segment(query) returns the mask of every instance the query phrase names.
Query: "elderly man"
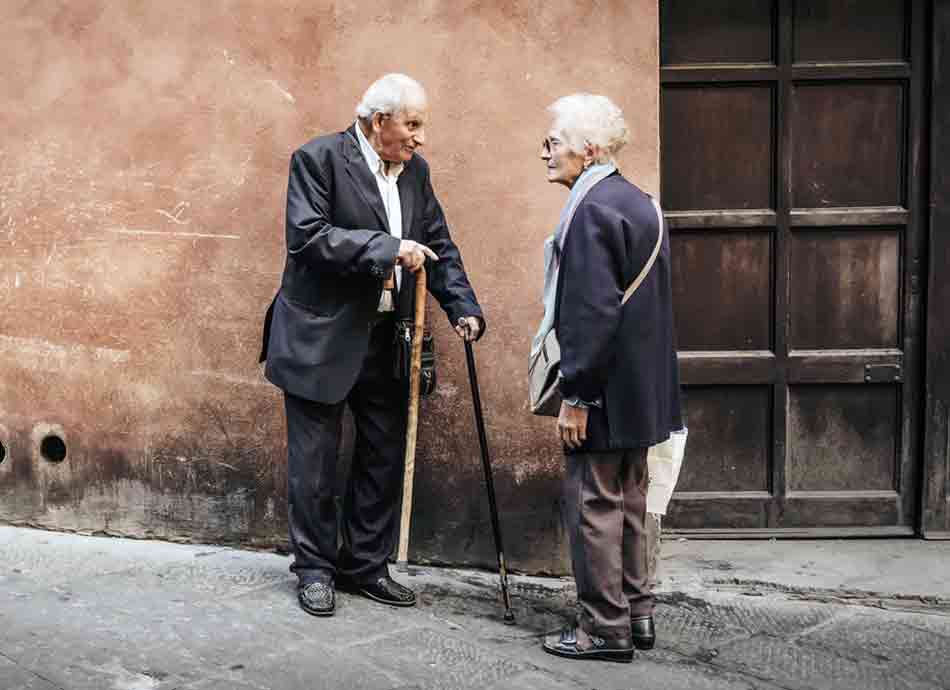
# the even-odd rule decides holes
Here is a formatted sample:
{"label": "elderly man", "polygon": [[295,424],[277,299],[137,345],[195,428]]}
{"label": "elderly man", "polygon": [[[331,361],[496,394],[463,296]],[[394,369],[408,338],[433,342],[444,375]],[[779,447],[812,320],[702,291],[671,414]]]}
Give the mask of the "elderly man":
{"label": "elderly man", "polygon": [[[371,85],[356,108],[357,121],[345,131],[316,138],[292,153],[286,212],[286,261],[280,288],[265,318],[262,361],[266,359],[265,377],[284,391],[288,439],[288,520],[300,606],[317,617],[334,614],[336,586],[393,606],[413,606],[415,594],[389,577],[387,562],[393,548],[404,455],[408,385],[395,372],[395,332],[398,318],[412,319],[416,272],[429,260],[428,285],[460,337],[473,341],[485,332],[484,318],[430,182],[429,166],[417,151],[424,144],[428,100],[421,85],[403,74],[387,74]],[[338,517],[334,496],[335,476],[344,404],[348,404],[355,420],[356,437],[351,469],[342,510],[342,544],[337,547]]]}

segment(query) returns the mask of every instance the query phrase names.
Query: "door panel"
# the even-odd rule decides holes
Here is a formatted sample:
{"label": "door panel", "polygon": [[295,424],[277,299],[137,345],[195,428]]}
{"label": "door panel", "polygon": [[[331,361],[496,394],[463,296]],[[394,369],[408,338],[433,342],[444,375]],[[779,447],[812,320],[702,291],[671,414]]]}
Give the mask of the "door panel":
{"label": "door panel", "polygon": [[794,5],[794,58],[796,62],[863,61],[899,61],[905,58],[905,33],[902,29],[906,24],[904,0],[798,0]]}
{"label": "door panel", "polygon": [[792,204],[797,207],[862,206],[901,206],[904,200],[903,173],[904,145],[903,89],[898,83],[871,83],[862,84],[836,83],[815,85],[795,84],[792,91],[791,129]]}
{"label": "door panel", "polygon": [[661,44],[661,64],[719,63],[765,63],[773,61],[773,36],[771,10],[772,0],[736,0],[729,2],[661,2],[661,29],[666,35]]}
{"label": "door panel", "polygon": [[733,208],[772,208],[773,91],[769,85],[713,87],[671,87],[663,89],[661,102],[662,122],[661,139],[666,142],[662,170],[665,209],[669,210]]}
{"label": "door panel", "polygon": [[764,231],[723,231],[704,230],[677,232],[671,236],[673,254],[677,257],[673,277],[675,317],[680,327],[676,336],[680,350],[716,351],[727,350],[769,350],[771,341],[771,270],[772,262],[771,233]]}
{"label": "door panel", "polygon": [[667,521],[676,529],[709,533],[870,534],[908,533],[913,526],[920,389],[918,356],[920,305],[917,283],[922,243],[919,195],[923,18],[910,2],[787,0],[761,2],[664,0],[661,4],[661,199],[671,232],[675,309],[687,422],[691,429],[687,460]]}
{"label": "door panel", "polygon": [[798,492],[896,491],[898,485],[896,463],[900,430],[899,389],[896,385],[811,384],[789,386],[789,429],[790,447],[787,483],[789,495]]}
{"label": "door panel", "polygon": [[678,483],[678,490],[685,492],[768,492],[770,487],[771,425],[771,399],[772,391],[770,386],[695,386],[689,388],[684,397],[687,424],[691,437],[702,438],[702,445],[691,443],[689,462],[684,464]]}
{"label": "door panel", "polygon": [[790,253],[789,309],[790,319],[789,346],[795,350],[874,348],[899,348],[900,302],[900,244],[898,232],[893,230],[822,229],[791,232]]}

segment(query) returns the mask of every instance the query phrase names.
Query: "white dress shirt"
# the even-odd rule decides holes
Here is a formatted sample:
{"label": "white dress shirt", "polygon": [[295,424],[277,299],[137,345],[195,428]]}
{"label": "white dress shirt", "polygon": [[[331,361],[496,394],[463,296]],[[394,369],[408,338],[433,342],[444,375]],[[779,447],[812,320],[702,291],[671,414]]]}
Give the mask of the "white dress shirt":
{"label": "white dress shirt", "polygon": [[[401,240],[403,235],[401,205],[399,191],[397,184],[399,176],[404,168],[402,163],[390,163],[388,175],[386,171],[386,162],[382,160],[363,133],[361,125],[358,121],[355,127],[360,148],[363,156],[377,184],[386,214],[391,235]],[[393,311],[393,306],[390,291],[384,290],[380,298],[379,311]],[[401,266],[395,266],[395,278],[397,290],[401,284]]]}

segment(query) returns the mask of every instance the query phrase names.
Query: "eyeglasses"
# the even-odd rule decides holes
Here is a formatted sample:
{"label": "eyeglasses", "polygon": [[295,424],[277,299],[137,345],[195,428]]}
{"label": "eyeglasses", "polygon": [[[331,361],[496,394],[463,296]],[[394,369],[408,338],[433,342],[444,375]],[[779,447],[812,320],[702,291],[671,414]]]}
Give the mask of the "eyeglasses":
{"label": "eyeglasses", "polygon": [[561,140],[551,137],[545,137],[541,143],[541,150],[544,155],[549,155],[560,148],[563,143]]}

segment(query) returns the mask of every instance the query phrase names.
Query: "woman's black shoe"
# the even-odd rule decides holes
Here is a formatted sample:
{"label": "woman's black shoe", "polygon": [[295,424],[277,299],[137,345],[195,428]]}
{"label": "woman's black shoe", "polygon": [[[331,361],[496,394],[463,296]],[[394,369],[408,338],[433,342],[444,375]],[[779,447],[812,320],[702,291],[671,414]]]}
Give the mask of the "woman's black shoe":
{"label": "woman's black shoe", "polygon": [[640,650],[647,650],[652,649],[655,645],[655,630],[653,616],[642,616],[640,617],[631,618],[631,634],[633,643],[636,648]]}
{"label": "woman's black shoe", "polygon": [[572,626],[565,629],[558,635],[548,637],[543,644],[544,651],[557,656],[574,659],[601,660],[627,663],[632,661],[634,653],[634,646],[629,638],[607,639],[588,634],[583,636],[588,642],[581,642],[578,633],[578,629]]}

